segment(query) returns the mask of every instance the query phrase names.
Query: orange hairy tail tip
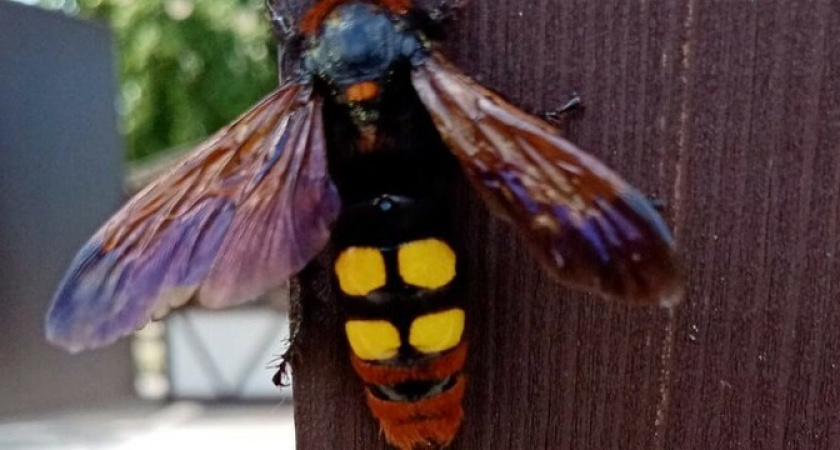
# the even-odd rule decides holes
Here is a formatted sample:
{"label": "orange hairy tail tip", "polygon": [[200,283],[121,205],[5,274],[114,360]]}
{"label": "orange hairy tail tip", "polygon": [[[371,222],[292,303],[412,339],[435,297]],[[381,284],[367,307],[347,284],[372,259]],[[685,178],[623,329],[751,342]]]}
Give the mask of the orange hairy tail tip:
{"label": "orange hairy tail tip", "polygon": [[[335,8],[344,4],[359,0],[322,0],[308,10],[301,22],[300,31],[305,34],[312,34],[316,33],[324,21]],[[384,8],[399,16],[407,13],[411,7],[411,0],[368,0],[367,2]]]}
{"label": "orange hairy tail tip", "polygon": [[390,401],[375,396],[370,389],[366,389],[367,404],[371,412],[379,423],[387,441],[401,450],[436,449],[448,446],[454,439],[462,423],[464,414],[462,406],[466,381],[464,376],[461,372],[465,363],[468,345],[462,341],[456,348],[422,365],[400,367],[373,363],[361,360],[356,355],[351,356],[354,369],[363,381],[369,385],[393,385],[411,381],[440,380],[450,376],[457,377],[454,386],[439,394],[419,401]]}
{"label": "orange hairy tail tip", "polygon": [[401,450],[413,450],[423,448],[442,448],[451,444],[459,429],[464,415],[462,405],[466,383],[464,375],[459,375],[456,384],[448,390],[436,396],[416,402],[395,402],[380,399],[367,390],[367,401],[369,408],[380,424],[387,441]]}

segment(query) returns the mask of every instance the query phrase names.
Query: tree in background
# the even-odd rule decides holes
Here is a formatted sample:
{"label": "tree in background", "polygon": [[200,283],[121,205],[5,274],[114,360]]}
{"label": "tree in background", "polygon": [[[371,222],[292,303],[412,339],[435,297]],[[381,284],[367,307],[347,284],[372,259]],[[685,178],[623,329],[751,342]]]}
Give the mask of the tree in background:
{"label": "tree in background", "polygon": [[44,6],[64,10],[88,18],[95,18],[109,23],[116,37],[119,53],[121,85],[120,106],[129,159],[136,160],[172,147],[195,142],[218,129],[243,112],[277,85],[276,59],[262,0],[41,0]]}

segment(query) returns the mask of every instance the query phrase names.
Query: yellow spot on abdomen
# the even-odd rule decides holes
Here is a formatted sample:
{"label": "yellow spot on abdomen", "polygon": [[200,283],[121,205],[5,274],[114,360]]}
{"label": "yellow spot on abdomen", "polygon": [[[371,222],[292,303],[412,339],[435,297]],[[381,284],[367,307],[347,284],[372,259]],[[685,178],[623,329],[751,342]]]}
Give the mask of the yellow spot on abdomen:
{"label": "yellow spot on abdomen", "polygon": [[341,253],[337,259],[334,267],[341,291],[348,295],[355,296],[364,296],[386,284],[387,275],[383,256],[377,248],[351,247]]}
{"label": "yellow spot on abdomen", "polygon": [[385,360],[390,359],[396,356],[401,343],[398,330],[388,321],[380,320],[352,320],[345,323],[345,329],[348,340],[352,350],[357,357],[363,360]]}
{"label": "yellow spot on abdomen", "polygon": [[426,354],[442,352],[454,348],[460,343],[464,328],[465,314],[462,309],[455,308],[441,312],[424,315],[414,320],[410,328],[409,343],[417,350]]}
{"label": "yellow spot on abdomen", "polygon": [[401,246],[398,255],[398,264],[401,277],[408,284],[423,288],[434,289],[443,287],[452,281],[456,274],[456,256],[453,250],[445,243],[437,239],[426,239],[408,243]]}

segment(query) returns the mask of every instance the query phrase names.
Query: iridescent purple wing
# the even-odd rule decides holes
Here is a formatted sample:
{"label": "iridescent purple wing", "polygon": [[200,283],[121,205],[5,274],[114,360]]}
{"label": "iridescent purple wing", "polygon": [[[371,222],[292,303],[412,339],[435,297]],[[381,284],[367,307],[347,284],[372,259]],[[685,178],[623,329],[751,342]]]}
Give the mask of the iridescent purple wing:
{"label": "iridescent purple wing", "polygon": [[341,202],[328,174],[320,100],[307,85],[286,84],[200,146],[190,158],[135,196],[93,236],[78,254],[59,287],[47,317],[47,339],[72,351],[104,346],[164,315],[170,310],[191,301],[210,308],[222,308],[248,301],[279,285],[305,266],[326,244]]}
{"label": "iridescent purple wing", "polygon": [[669,307],[680,301],[683,283],[669,231],[659,215],[642,195],[599,161],[560,137],[555,129],[546,123],[519,110],[463,74],[437,53],[413,69],[413,84],[447,145],[459,160],[468,179],[496,214],[514,223],[525,235],[534,252],[550,270],[566,283],[574,287],[637,304],[658,304]]}

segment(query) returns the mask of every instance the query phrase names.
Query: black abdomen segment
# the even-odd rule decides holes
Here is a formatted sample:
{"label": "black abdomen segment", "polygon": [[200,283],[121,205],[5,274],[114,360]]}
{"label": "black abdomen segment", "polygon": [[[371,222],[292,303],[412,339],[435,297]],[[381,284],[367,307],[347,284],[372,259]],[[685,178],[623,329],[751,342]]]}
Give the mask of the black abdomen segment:
{"label": "black abdomen segment", "polygon": [[[459,344],[464,324],[464,311],[459,307],[458,258],[441,222],[447,217],[439,206],[405,197],[385,194],[366,203],[349,206],[341,217],[335,231],[336,253],[334,271],[342,309],[346,312],[348,337],[356,356],[368,361],[409,366],[419,361],[426,361],[438,354],[450,350]],[[443,338],[440,342],[429,342],[436,333]]]}
{"label": "black abdomen segment", "polygon": [[442,224],[448,224],[446,210],[432,202],[385,194],[368,202],[347,207],[336,228],[337,255],[334,264],[336,290],[345,313],[345,331],[352,353],[353,368],[366,385],[367,403],[389,442],[401,449],[439,448],[450,443],[460,427],[463,417],[462,402],[465,390],[465,379],[462,373],[466,356],[466,345],[462,340],[466,317],[459,300],[458,258]]}

